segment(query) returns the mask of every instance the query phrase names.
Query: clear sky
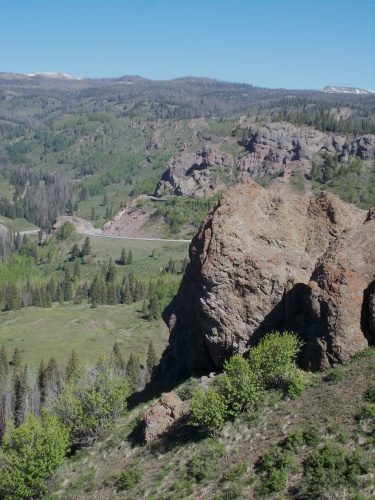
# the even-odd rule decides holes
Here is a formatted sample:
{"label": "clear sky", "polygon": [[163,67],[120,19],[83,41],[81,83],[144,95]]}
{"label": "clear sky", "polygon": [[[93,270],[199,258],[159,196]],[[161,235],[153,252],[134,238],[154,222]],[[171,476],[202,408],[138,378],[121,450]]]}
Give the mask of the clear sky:
{"label": "clear sky", "polygon": [[186,76],[197,76],[270,87],[322,89],[325,85],[355,86],[375,90],[375,1],[201,1],[144,1],[94,1],[90,0],[42,1],[0,1],[0,71],[15,73],[42,72],[59,72],[81,77],[113,77],[125,75],[135,75],[162,80]]}

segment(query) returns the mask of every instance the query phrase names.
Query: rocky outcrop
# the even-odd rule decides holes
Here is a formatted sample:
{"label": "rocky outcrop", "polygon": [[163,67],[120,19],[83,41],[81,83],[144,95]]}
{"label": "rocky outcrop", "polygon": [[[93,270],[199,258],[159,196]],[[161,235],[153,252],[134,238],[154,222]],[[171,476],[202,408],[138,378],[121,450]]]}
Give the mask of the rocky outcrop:
{"label": "rocky outcrop", "polygon": [[222,196],[217,206],[208,216],[190,246],[190,263],[177,295],[163,314],[170,330],[170,342],[161,362],[161,369],[189,373],[210,371],[222,366],[225,359],[235,353],[244,353],[266,333],[274,329],[289,329],[301,335],[305,343],[303,358],[304,366],[315,369],[346,361],[349,357],[375,339],[374,318],[375,303],[373,281],[375,273],[375,221],[363,211],[343,202],[332,194],[325,192],[314,201],[295,195],[284,199],[250,181],[231,188]]}
{"label": "rocky outcrop", "polygon": [[248,154],[239,161],[238,170],[245,172],[251,177],[258,177],[266,175],[271,175],[290,165],[300,168],[309,175],[312,160],[319,162],[325,153],[333,156],[337,155],[340,161],[345,161],[352,157],[357,156],[364,160],[375,158],[375,136],[369,134],[352,139],[342,136],[328,133],[324,133],[310,127],[297,127],[287,122],[279,122],[266,124],[258,128],[251,136],[246,144]]}
{"label": "rocky outcrop", "polygon": [[173,392],[162,394],[160,400],[156,403],[147,411],[143,415],[140,420],[143,439],[146,444],[163,434],[167,429],[171,427],[180,416],[187,411],[187,407],[177,395]]}
{"label": "rocky outcrop", "polygon": [[183,148],[178,155],[170,159],[168,163],[168,169],[164,174],[156,189],[155,195],[160,196],[167,193],[180,196],[211,196],[214,192],[227,189],[225,185],[216,171],[211,169],[221,166],[228,167],[233,167],[233,159],[231,155],[221,152],[216,146],[208,145],[194,153]]}

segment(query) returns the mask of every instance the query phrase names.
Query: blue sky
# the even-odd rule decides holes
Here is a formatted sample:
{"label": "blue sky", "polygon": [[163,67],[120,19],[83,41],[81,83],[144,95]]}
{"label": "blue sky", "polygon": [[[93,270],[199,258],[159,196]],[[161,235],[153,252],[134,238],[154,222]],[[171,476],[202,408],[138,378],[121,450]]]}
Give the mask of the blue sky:
{"label": "blue sky", "polygon": [[303,88],[320,89],[327,85],[355,86],[375,90],[375,1],[197,1],[93,1],[89,0],[43,1],[0,1],[0,71],[15,73],[46,71],[66,73],[80,77],[114,77],[128,74],[163,80],[185,76],[201,76],[268,87]]}

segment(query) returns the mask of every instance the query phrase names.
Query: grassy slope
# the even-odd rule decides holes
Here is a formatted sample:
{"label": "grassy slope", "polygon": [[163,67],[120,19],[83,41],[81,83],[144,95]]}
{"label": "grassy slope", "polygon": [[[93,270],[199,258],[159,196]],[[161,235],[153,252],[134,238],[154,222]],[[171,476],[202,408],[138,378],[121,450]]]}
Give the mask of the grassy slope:
{"label": "grassy slope", "polygon": [[10,355],[17,346],[20,350],[24,361],[31,367],[36,368],[42,358],[46,361],[53,355],[60,365],[64,365],[73,349],[77,352],[82,362],[94,362],[102,355],[110,352],[115,341],[119,342],[126,360],[131,352],[140,356],[141,363],[145,361],[148,343],[152,339],[159,356],[168,341],[168,331],[162,320],[148,322],[140,311],[142,307],[142,303],[135,303],[130,305],[108,306],[99,306],[95,309],[91,309],[89,305],[58,305],[49,309],[37,308],[33,307],[4,313],[0,313],[0,345],[3,343]]}
{"label": "grassy slope", "polygon": [[[295,400],[282,400],[277,393],[268,393],[266,402],[257,415],[247,414],[225,425],[216,438],[201,438],[193,428],[174,430],[155,443],[142,447],[133,445],[131,440],[137,420],[147,405],[142,405],[134,409],[125,419],[117,421],[105,438],[70,459],[60,468],[51,498],[67,498],[76,499],[99,498],[104,499],[125,498],[138,499],[147,498],[170,499],[193,498],[217,499],[222,498],[265,498],[266,495],[257,493],[260,483],[256,465],[260,457],[274,445],[280,443],[298,429],[307,432],[317,428],[319,445],[304,445],[293,454],[294,465],[289,472],[287,487],[272,498],[311,498],[318,498],[313,496],[299,496],[298,489],[301,479],[303,462],[310,453],[325,443],[340,443],[348,452],[358,445],[364,452],[366,459],[372,462],[373,473],[375,461],[373,443],[374,437],[369,434],[369,427],[360,423],[357,418],[365,402],[364,395],[374,380],[375,370],[375,349],[367,356],[353,361],[346,366],[331,373],[309,375],[309,387]],[[374,498],[375,488],[374,473],[360,476],[359,485],[330,492],[327,486],[327,498]],[[193,457],[201,457],[208,450],[211,454],[212,462],[209,468],[209,477],[198,482],[188,474],[188,467]],[[121,473],[130,466],[140,472],[142,477],[138,485],[129,491],[118,491],[116,485]],[[222,443],[225,448],[225,456],[214,460],[215,443]],[[197,382],[191,380],[188,384],[193,385]]]}
{"label": "grassy slope", "polygon": [[[74,348],[82,360],[93,362],[102,354],[109,352],[116,340],[123,346],[124,353],[126,360],[132,350],[144,362],[149,340],[152,338],[159,356],[167,343],[167,329],[161,320],[150,322],[144,319],[141,312],[142,304],[138,303],[127,306],[100,306],[96,309],[91,309],[87,303],[79,306],[66,303],[62,305],[56,304],[50,309],[32,307],[14,311],[0,313],[0,346],[4,343],[9,356],[17,346],[23,354],[23,359],[32,367],[38,366],[41,358],[48,359],[54,355],[59,363],[64,363]],[[90,263],[81,266],[81,280],[90,282],[101,267],[101,263],[112,257],[114,261],[120,257],[122,248],[126,247],[126,252],[133,251],[133,264],[125,266],[117,265],[117,276],[120,283],[123,275],[133,272],[135,276],[148,282],[149,278],[160,277],[160,269],[166,266],[171,258],[181,261],[187,254],[188,244],[156,241],[124,240],[96,237],[90,238],[93,257]],[[52,277],[63,279],[64,273],[62,267],[68,263],[69,251],[75,241],[81,247],[85,239],[83,235],[75,234],[57,245],[51,237],[51,243],[45,248],[47,253],[50,250],[53,257],[49,263],[36,265],[26,269],[17,279],[24,284],[29,274],[36,280],[46,282]]]}

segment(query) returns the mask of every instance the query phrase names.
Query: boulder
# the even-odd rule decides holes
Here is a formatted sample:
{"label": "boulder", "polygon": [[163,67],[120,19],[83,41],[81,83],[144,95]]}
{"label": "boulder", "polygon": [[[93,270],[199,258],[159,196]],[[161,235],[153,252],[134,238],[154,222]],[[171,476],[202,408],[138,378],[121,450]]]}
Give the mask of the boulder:
{"label": "boulder", "polygon": [[251,181],[235,186],[222,195],[217,206],[210,212],[190,246],[190,262],[177,295],[164,312],[163,317],[170,329],[170,338],[160,366],[163,372],[196,374],[221,368],[226,359],[235,353],[245,353],[266,333],[274,329],[289,329],[300,335],[305,343],[303,358],[304,366],[315,369],[342,362],[374,340],[374,292],[370,286],[375,276],[375,221],[364,211],[343,202],[331,193],[325,192],[314,201],[297,195],[282,198]]}
{"label": "boulder", "polygon": [[173,425],[175,421],[187,411],[187,407],[177,395],[173,391],[169,393],[163,393],[159,401],[152,406],[149,410],[144,413],[140,420],[143,438],[146,444],[154,439],[162,435],[167,429]]}

